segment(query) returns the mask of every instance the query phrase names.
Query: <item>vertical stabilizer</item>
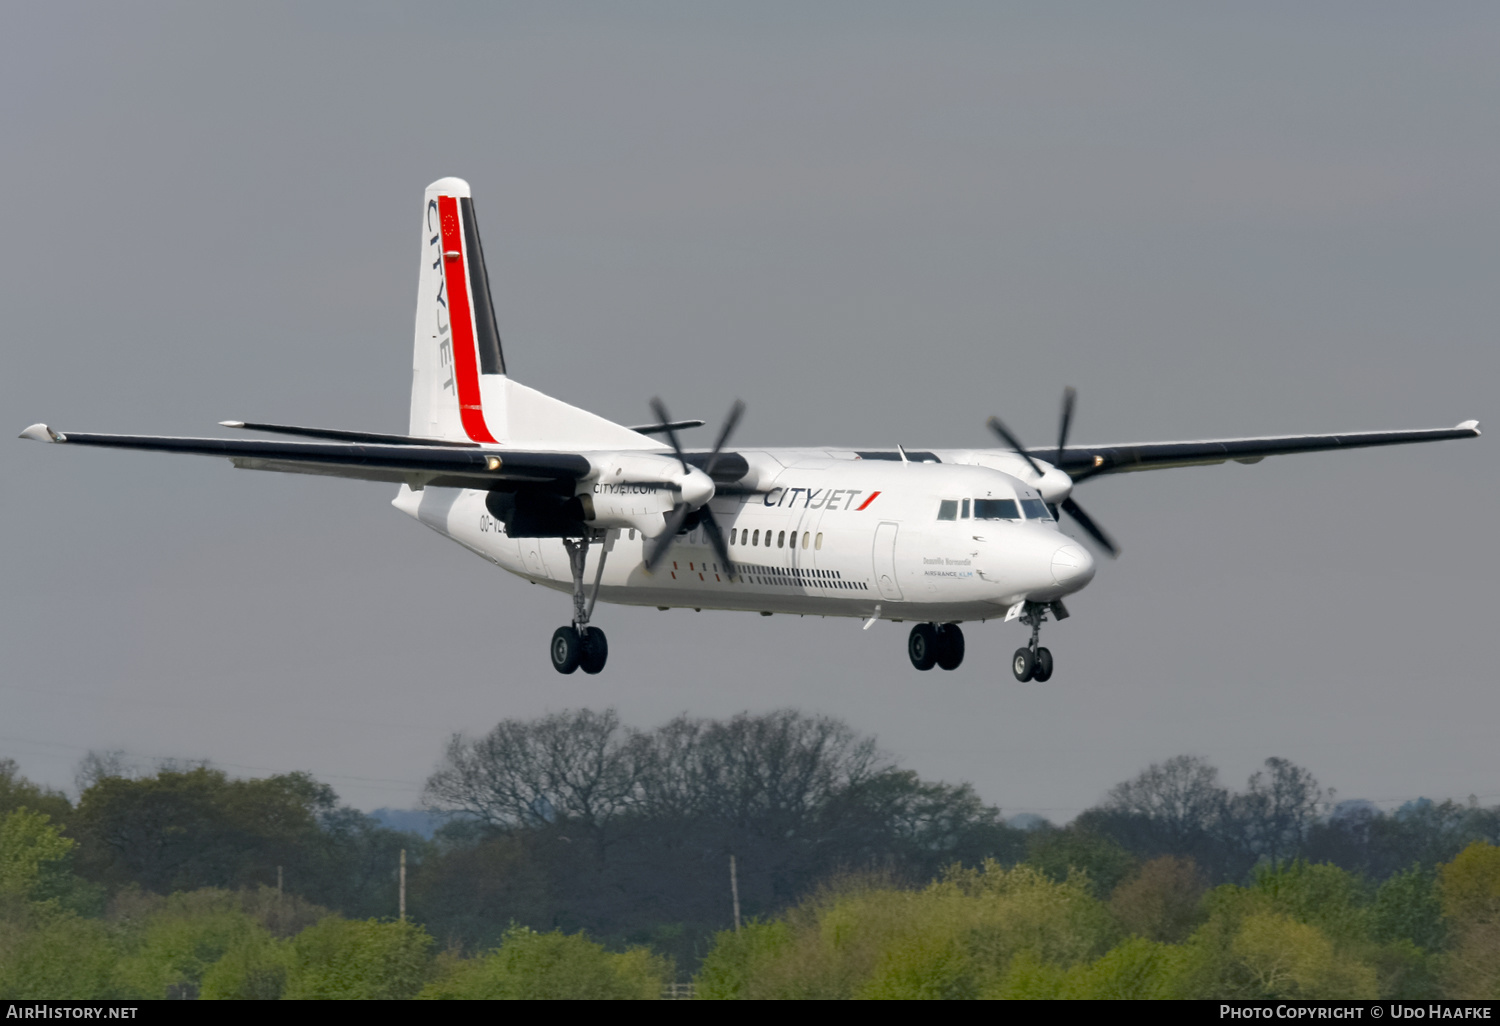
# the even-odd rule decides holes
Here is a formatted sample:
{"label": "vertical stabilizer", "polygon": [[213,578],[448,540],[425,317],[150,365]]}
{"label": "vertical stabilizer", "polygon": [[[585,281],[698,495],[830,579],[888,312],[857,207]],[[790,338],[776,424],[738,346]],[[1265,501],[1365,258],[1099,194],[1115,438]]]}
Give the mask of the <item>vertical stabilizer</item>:
{"label": "vertical stabilizer", "polygon": [[480,375],[504,375],[505,368],[489,285],[468,183],[459,178],[444,178],[428,186],[424,200],[422,228],[422,255],[415,332],[413,386],[409,431],[411,435],[478,442],[497,441],[486,421],[479,382]]}
{"label": "vertical stabilizer", "polygon": [[515,382],[508,378],[469,184],[460,178],[443,178],[426,187],[422,223],[422,254],[415,331],[409,435],[449,440],[567,450],[661,448],[660,442]]}

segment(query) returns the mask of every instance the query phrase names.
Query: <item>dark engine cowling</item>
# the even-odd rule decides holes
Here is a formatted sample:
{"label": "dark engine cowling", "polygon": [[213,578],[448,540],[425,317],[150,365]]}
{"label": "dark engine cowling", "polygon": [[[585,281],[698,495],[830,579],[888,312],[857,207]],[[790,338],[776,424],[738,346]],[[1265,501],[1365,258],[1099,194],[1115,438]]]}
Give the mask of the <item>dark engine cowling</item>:
{"label": "dark engine cowling", "polygon": [[528,489],[512,491],[490,491],[486,497],[485,504],[490,514],[505,525],[507,535],[514,538],[571,537],[585,537],[589,530],[584,522],[585,512],[582,500],[576,496],[543,489]]}

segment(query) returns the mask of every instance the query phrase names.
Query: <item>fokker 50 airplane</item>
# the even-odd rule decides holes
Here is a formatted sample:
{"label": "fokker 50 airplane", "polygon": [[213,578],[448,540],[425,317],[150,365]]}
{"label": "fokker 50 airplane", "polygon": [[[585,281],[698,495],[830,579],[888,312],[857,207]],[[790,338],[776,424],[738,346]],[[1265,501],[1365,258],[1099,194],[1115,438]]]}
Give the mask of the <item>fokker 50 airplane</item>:
{"label": "fokker 50 airplane", "polygon": [[399,485],[394,507],[508,571],[573,596],[572,623],[556,630],[548,648],[557,671],[599,673],[608,658],[605,634],[590,623],[596,602],[825,616],[916,622],[908,638],[908,657],[918,670],[957,668],[965,657],[961,622],[1018,620],[1031,628],[1030,642],[1015,652],[1011,666],[1017,679],[1045,681],[1053,674],[1052,654],[1038,642],[1042,622],[1068,616],[1063,599],[1090,583],[1096,568],[1089,550],[1060,531],[1058,517],[1065,512],[1108,555],[1116,546],[1071,496],[1077,483],[1105,474],[1264,459],[1271,455],[1476,437],[1477,421],[1441,429],[1088,446],[1068,445],[1074,393],[1066,391],[1056,446],[1028,449],[995,418],[988,423],[1005,446],[989,449],[726,448],[744,407],[735,402],[709,451],[682,449],[676,432],[704,422],[672,421],[660,400],[651,402],[657,423],[627,428],[521,385],[507,374],[468,183],[447,177],[428,186],[422,211],[421,258],[409,427],[406,435],[229,421],[222,426],[297,437],[292,441],[88,434],[32,425],[21,436],[47,442],[221,456],[240,468],[384,481]]}

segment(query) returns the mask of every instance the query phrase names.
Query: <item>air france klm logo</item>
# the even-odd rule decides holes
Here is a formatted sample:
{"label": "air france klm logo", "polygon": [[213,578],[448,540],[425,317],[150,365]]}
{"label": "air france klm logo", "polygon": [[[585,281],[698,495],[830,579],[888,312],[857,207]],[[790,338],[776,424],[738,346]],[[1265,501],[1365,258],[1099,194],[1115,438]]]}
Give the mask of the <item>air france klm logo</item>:
{"label": "air france klm logo", "polygon": [[[870,493],[862,503],[855,505],[858,497],[865,494],[863,490],[790,488],[773,488],[764,497],[764,504],[768,507],[780,507],[835,510],[839,509],[861,511],[869,507],[882,493],[878,490]],[[798,506],[799,495],[802,502]]]}

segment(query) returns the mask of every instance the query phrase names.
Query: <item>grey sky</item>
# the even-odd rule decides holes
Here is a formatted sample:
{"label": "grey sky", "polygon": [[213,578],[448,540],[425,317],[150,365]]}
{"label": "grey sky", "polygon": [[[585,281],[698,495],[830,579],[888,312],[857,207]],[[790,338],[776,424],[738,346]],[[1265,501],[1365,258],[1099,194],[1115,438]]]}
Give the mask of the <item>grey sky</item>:
{"label": "grey sky", "polygon": [[[742,444],[986,445],[985,417],[998,412],[1032,445],[1051,441],[1062,386],[1079,387],[1078,442],[1432,426],[1494,418],[1500,291],[1500,9],[1490,4],[855,4],[6,5],[0,12],[0,299],[6,338],[0,402],[13,434],[38,419],[65,429],[197,434],[230,417],[392,431],[405,428],[422,187],[449,173],[473,184],[511,373],[523,382],[623,422],[640,422],[658,392],[675,414],[717,421],[736,394],[749,403]],[[1270,754],[1298,760],[1346,797],[1481,796],[1500,802],[1495,631],[1497,439],[1127,476],[1090,483],[1079,496],[1125,548],[1045,635],[1059,662],[1051,684],[1017,685],[1004,663],[1024,635],[1015,625],[974,627],[961,671],[917,675],[904,657],[904,625],[604,608],[613,654],[604,676],[558,678],[543,652],[568,600],[503,574],[391,510],[388,486],[233,471],[222,461],[2,443],[0,754],[60,787],[88,747],[214,760],[240,773],[310,769],[360,807],[412,804],[448,733],[565,707],[616,705],[629,723],[793,705],[846,718],[927,777],[972,781],[989,801],[1065,819],[1153,759],[1200,752],[1238,783]]]}

